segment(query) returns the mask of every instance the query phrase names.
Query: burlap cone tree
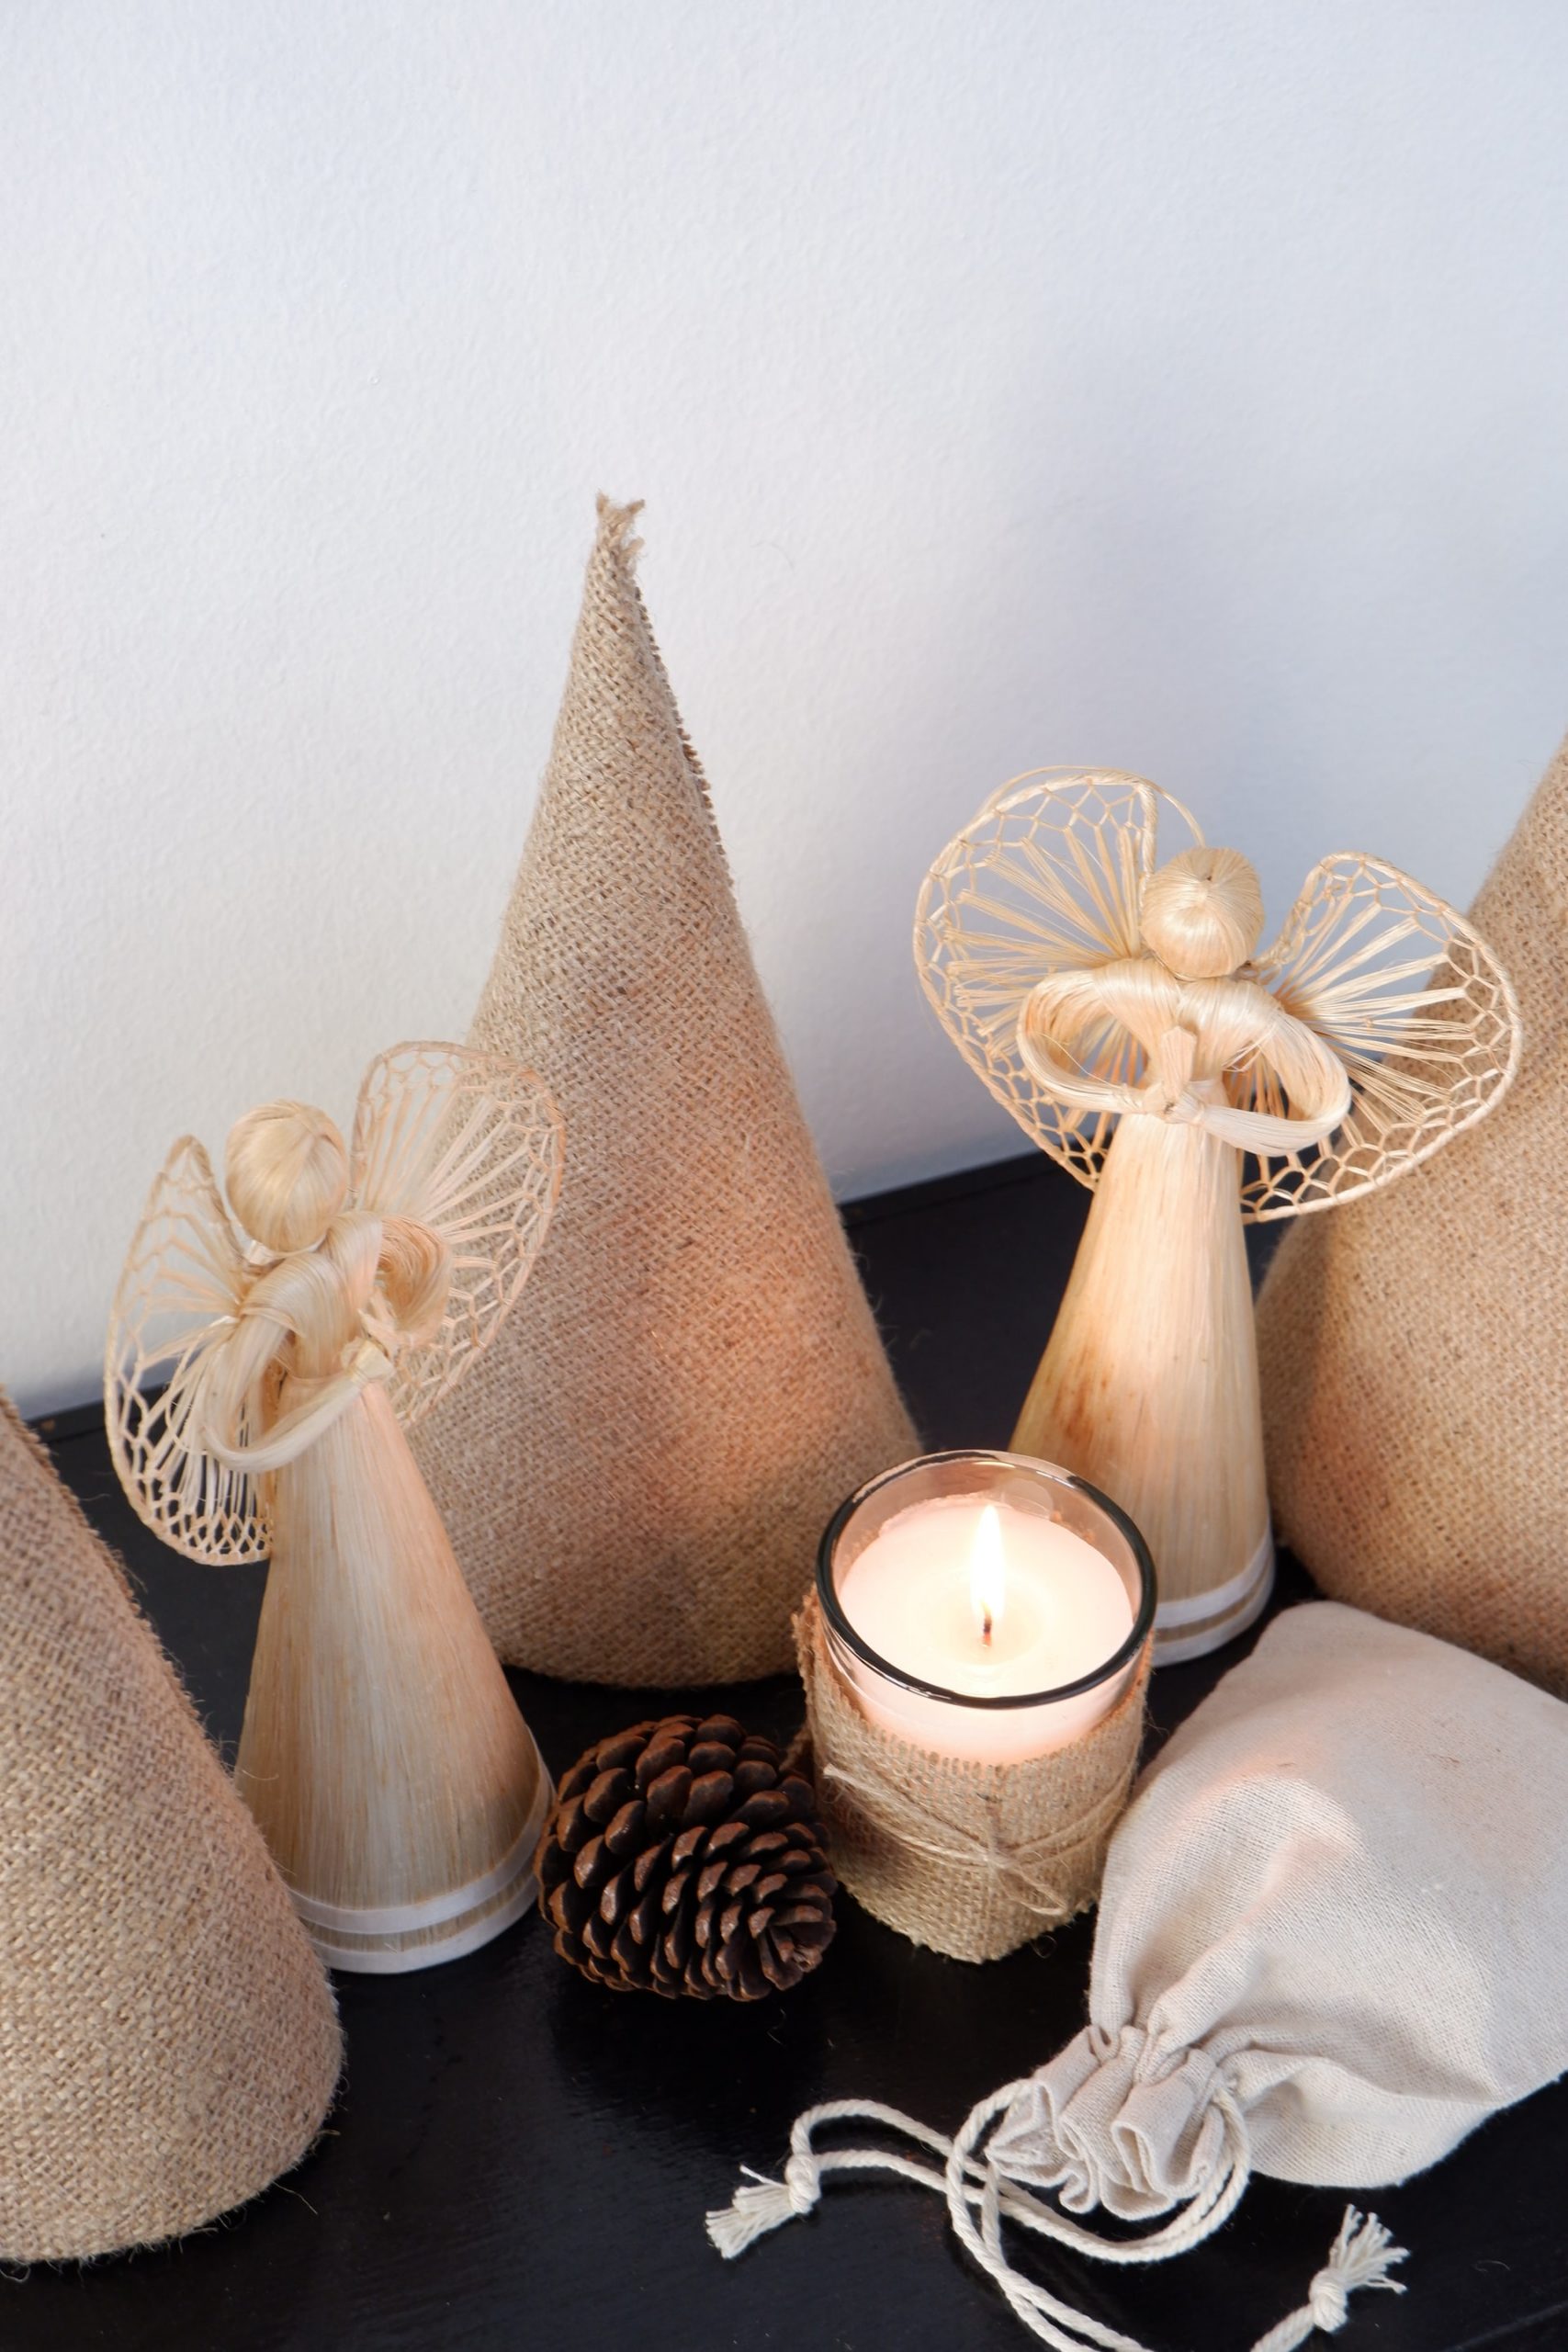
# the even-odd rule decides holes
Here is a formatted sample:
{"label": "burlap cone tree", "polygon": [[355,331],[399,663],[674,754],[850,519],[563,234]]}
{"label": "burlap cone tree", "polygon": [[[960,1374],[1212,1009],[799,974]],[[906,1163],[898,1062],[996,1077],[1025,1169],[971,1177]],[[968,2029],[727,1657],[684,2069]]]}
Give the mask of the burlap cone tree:
{"label": "burlap cone tree", "polygon": [[415,1449],[497,1648],[506,1660],[568,1678],[666,1686],[756,1677],[790,1665],[790,1614],[808,1582],[820,1528],[846,1492],[916,1448],[751,963],[702,773],[684,734],[635,579],[634,514],[604,502],[553,750],[470,1043],[521,1058],[542,1076],[565,1114],[568,1161],[560,1204],[524,1306],[464,1385],[416,1434]]}
{"label": "burlap cone tree", "polygon": [[340,2070],[340,2036],[330,1990],[262,1842],[115,1564],[6,1399],[0,1396],[0,2261],[77,2259],[186,2233],[253,2196],[303,2155],[321,2124]]}
{"label": "burlap cone tree", "polygon": [[1388,1191],[1293,1226],[1274,1261],[1259,1303],[1259,1346],[1271,1496],[1277,1526],[1327,1593],[1482,1653],[1568,1693],[1568,1399],[1562,1363],[1568,1342],[1568,744],[1564,745],[1480,894],[1472,920],[1515,982],[1525,1031],[1519,1074],[1496,1113]]}

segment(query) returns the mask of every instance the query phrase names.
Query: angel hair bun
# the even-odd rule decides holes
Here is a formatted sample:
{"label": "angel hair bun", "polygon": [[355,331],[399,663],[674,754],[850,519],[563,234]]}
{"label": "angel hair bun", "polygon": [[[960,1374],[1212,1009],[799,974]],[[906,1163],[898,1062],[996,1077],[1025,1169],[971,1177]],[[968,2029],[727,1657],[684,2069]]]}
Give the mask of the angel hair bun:
{"label": "angel hair bun", "polygon": [[1259,883],[1251,863],[1235,850],[1201,845],[1177,854],[1153,875],[1144,889],[1140,919],[1143,940],[1177,977],[1197,979],[1226,975],[1248,960],[1258,944],[1264,920]]}
{"label": "angel hair bun", "polygon": [[348,1159],[337,1126],[322,1111],[287,1099],[258,1106],[235,1124],[227,1140],[225,1177],[230,1204],[242,1225],[265,1248],[280,1253],[308,1248],[319,1241],[344,1202],[349,1184]]}

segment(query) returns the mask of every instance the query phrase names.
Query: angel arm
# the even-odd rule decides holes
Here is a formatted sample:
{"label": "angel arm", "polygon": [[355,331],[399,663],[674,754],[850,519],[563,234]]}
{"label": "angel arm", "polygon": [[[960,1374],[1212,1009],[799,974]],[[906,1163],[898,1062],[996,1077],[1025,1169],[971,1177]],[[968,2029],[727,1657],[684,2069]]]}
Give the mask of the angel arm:
{"label": "angel arm", "polygon": [[205,1451],[228,1468],[254,1475],[275,1471],[296,1460],[347,1410],[367,1385],[389,1377],[393,1367],[383,1349],[369,1337],[360,1342],[348,1366],[320,1382],[295,1384],[305,1392],[254,1442],[240,1434],[262,1383],[288,1335],[286,1328],[265,1314],[247,1315],[212,1358],[194,1432]]}
{"label": "angel arm", "polygon": [[1300,1152],[1324,1142],[1343,1124],[1352,1102],[1351,1079],[1341,1057],[1311,1027],[1289,1014],[1268,992],[1248,980],[1230,978],[1190,985],[1189,997],[1208,1061],[1222,1071],[1246,1066],[1251,1089],[1265,1095],[1268,1108],[1251,1108],[1224,1100],[1203,1104],[1203,1125],[1221,1139],[1260,1159]]}
{"label": "angel arm", "polygon": [[[1254,1049],[1272,1069],[1291,1107],[1288,1115],[1268,1117],[1269,1126],[1280,1132],[1277,1148],[1293,1149],[1326,1139],[1344,1122],[1353,1099],[1350,1075],[1340,1057],[1311,1028],[1270,1001],[1269,1024]],[[1269,1146],[1262,1140],[1246,1143],[1246,1148],[1266,1152]],[[1233,1109],[1230,1118],[1240,1119],[1249,1114]],[[1262,1125],[1265,1114],[1252,1114]]]}
{"label": "angel arm", "polygon": [[[209,1363],[195,1431],[206,1450],[228,1467],[254,1474],[276,1471],[295,1460],[348,1409],[367,1385],[389,1378],[392,1374],[391,1335],[378,1318],[360,1313],[355,1338],[354,1303],[372,1279],[382,1226],[374,1218],[350,1213],[338,1218],[318,1249],[288,1255],[257,1276],[239,1318]],[[288,1408],[270,1419],[260,1438],[248,1434],[262,1419],[258,1403],[268,1374],[287,1351],[294,1360],[287,1390]],[[297,1341],[302,1342],[305,1363],[333,1366],[318,1379],[300,1376]]]}
{"label": "angel arm", "polygon": [[1151,961],[1136,971],[1137,1031],[1110,1005],[1100,971],[1073,968],[1053,974],[1036,985],[1025,998],[1018,1021],[1017,1046],[1020,1058],[1037,1086],[1055,1101],[1075,1112],[1125,1114],[1166,1110],[1169,1078],[1183,1086],[1190,1073],[1190,1051],[1185,1057],[1185,1071],[1165,1053],[1164,1072],[1156,1069],[1153,1085],[1127,1083],[1103,1073],[1125,1058],[1107,1049],[1113,1039],[1134,1043],[1140,1035],[1160,1043],[1170,1033],[1180,1033],[1179,986]]}
{"label": "angel arm", "polygon": [[[1156,1116],[1177,1124],[1197,1124],[1234,1148],[1260,1155],[1299,1150],[1328,1136],[1344,1119],[1350,1102],[1349,1079],[1341,1061],[1321,1039],[1253,984],[1227,977],[1206,983],[1179,983],[1154,959],[1135,959],[1091,972],[1057,973],[1032,991],[1020,1020],[1019,1052],[1038,1084],[1074,1110]],[[1221,1072],[1243,1057],[1265,1059],[1275,1077],[1272,1099],[1279,1108],[1265,1112],[1233,1106],[1220,1093]],[[1109,1031],[1135,1035],[1146,1054],[1149,1076],[1137,1087],[1099,1076],[1092,1064],[1104,1054]]]}
{"label": "angel arm", "polygon": [[1220,1102],[1203,1106],[1201,1123],[1220,1140],[1262,1159],[1295,1154],[1325,1141],[1344,1123],[1352,1100],[1348,1077],[1341,1066],[1332,1076],[1327,1069],[1314,1074],[1322,1078],[1321,1095],[1328,1106],[1316,1112],[1259,1113]]}

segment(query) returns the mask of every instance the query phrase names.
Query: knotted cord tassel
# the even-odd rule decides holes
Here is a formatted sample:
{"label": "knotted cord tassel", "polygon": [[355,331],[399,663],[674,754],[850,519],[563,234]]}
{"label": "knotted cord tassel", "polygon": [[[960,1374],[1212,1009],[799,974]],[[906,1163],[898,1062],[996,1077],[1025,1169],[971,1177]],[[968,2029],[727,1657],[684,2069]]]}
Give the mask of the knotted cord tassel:
{"label": "knotted cord tassel", "polygon": [[792,2155],[785,2166],[784,2179],[775,2181],[745,2166],[750,2181],[738,2188],[729,2207],[707,2211],[705,2227],[712,2244],[726,2259],[734,2259],[762,2235],[793,2218],[806,2214],[814,2209],[820,2193],[819,2171],[815,2159],[809,2153]]}
{"label": "knotted cord tassel", "polygon": [[1346,2324],[1349,2295],[1359,2288],[1382,2288],[1400,2294],[1406,2291],[1403,2283],[1388,2276],[1391,2266],[1406,2258],[1407,2250],[1393,2244],[1391,2233],[1374,2214],[1364,2217],[1353,2207],[1348,2208],[1326,2265],[1312,2279],[1306,2304],[1282,2321],[1254,2346],[1254,2352],[1296,2352],[1315,2330],[1336,2335]]}
{"label": "knotted cord tassel", "polygon": [[[711,2243],[727,2260],[735,2258],[763,2235],[792,2219],[808,2214],[819,2200],[824,2175],[836,2171],[884,2173],[912,2180],[941,2193],[945,2187],[945,2174],[893,2151],[864,2148],[837,2149],[818,2153],[812,2136],[818,2125],[847,2120],[873,2123],[925,2146],[947,2166],[952,2144],[945,2136],[879,2102],[841,2100],[822,2103],[798,2116],[791,2134],[791,2151],[779,2181],[744,2166],[750,2179],[738,2189],[729,2206],[707,2212],[705,2225]],[[977,2183],[978,2167],[967,2167]]]}

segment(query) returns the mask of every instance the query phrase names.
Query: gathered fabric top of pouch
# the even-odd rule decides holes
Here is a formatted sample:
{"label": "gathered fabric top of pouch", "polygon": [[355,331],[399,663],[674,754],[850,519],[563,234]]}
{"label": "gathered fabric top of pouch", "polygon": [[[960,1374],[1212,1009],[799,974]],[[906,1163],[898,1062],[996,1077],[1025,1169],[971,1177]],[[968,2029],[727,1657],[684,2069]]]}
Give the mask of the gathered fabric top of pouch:
{"label": "gathered fabric top of pouch", "polygon": [[1100,2208],[1127,2222],[1151,2219],[1198,2195],[1225,2161],[1226,2135],[1224,2113],[1214,2102],[1216,2063],[1201,2048],[1162,2052],[1142,2027],[1131,2024],[1116,2033],[1090,2024],[1034,2075],[1014,2101],[988,2146],[988,2159],[1001,2176],[1021,2187],[1055,2192],[1066,2211],[1083,2215]]}

